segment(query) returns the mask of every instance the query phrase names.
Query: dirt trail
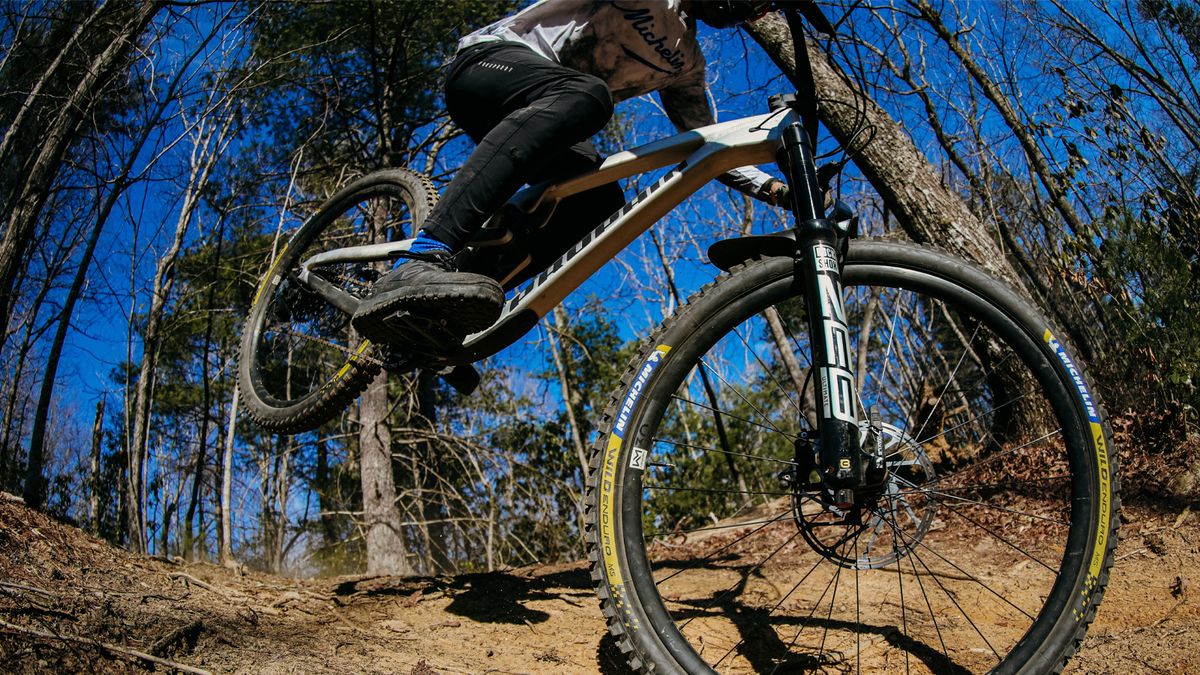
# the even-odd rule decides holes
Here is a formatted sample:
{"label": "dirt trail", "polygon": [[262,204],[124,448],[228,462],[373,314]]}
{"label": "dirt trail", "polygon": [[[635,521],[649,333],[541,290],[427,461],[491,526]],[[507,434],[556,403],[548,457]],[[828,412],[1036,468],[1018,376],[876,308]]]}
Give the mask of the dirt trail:
{"label": "dirt trail", "polygon": [[[0,649],[0,672],[144,672],[156,667],[149,657],[212,672],[294,673],[628,673],[604,624],[583,563],[436,579],[352,578],[300,581],[200,564],[180,565],[130,554],[0,497]],[[1192,513],[1168,514],[1129,509],[1113,580],[1089,637],[1067,671],[1082,673],[1200,673],[1200,605],[1194,585],[1200,576],[1200,517]],[[110,645],[113,649],[98,648],[88,640]]]}

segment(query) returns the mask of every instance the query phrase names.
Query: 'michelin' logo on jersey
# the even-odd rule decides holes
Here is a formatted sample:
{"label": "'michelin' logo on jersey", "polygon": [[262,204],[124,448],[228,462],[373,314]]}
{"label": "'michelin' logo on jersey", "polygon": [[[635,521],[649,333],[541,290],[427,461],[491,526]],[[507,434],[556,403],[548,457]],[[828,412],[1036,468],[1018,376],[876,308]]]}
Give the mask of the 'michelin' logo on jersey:
{"label": "'michelin' logo on jersey", "polygon": [[[626,19],[643,40],[645,44],[677,72],[682,71],[685,66],[682,50],[668,48],[666,44],[666,38],[654,33],[654,19],[648,8],[627,9],[613,2],[613,7],[623,13],[623,18]],[[626,49],[626,53],[637,58],[635,54]]]}

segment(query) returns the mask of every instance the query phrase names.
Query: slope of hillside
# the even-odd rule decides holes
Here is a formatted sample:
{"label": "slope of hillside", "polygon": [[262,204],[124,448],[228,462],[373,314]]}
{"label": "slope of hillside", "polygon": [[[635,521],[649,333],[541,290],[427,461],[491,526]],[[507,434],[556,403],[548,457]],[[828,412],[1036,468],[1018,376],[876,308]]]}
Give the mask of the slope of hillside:
{"label": "slope of hillside", "polygon": [[[604,627],[585,566],[580,564],[434,579],[358,577],[300,581],[203,564],[186,565],[133,555],[33,511],[0,494],[0,672],[135,672],[150,671],[387,673],[628,673]],[[1200,673],[1200,609],[1193,583],[1200,574],[1200,518],[1189,512],[1169,515],[1139,510],[1128,512],[1117,568],[1097,621],[1070,671]]]}

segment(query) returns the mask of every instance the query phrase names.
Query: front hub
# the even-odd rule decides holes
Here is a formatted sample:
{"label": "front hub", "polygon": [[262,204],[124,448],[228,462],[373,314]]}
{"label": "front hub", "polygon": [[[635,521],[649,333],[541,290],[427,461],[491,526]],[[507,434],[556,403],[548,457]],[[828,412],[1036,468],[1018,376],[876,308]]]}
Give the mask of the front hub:
{"label": "front hub", "polygon": [[936,512],[936,502],[930,498],[928,485],[936,481],[935,469],[918,442],[899,428],[880,422],[876,414],[862,423],[863,453],[863,481],[854,489],[832,489],[823,484],[816,469],[818,449],[804,436],[797,440],[797,468],[786,481],[791,489],[793,517],[803,537],[816,552],[841,566],[860,569],[884,567],[904,557],[917,547],[931,526]]}

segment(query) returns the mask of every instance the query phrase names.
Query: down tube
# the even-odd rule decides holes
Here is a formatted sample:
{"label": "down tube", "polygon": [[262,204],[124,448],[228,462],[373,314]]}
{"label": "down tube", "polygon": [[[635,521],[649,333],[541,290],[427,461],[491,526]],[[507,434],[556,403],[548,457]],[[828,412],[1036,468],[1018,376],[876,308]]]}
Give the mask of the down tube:
{"label": "down tube", "polygon": [[620,210],[604,221],[506,302],[501,319],[494,326],[479,334],[469,337],[456,361],[473,362],[496,353],[520,338],[567,296],[653,224],[713,177],[684,163],[676,167],[637,195]]}
{"label": "down tube", "polygon": [[[507,302],[500,320],[491,328],[468,339],[455,361],[471,362],[494,354],[518,339],[587,279],[677,205],[722,173],[735,167],[771,162],[780,143],[780,129],[791,121],[790,115],[779,115],[773,126],[765,125],[770,115],[725,123],[694,131],[707,141],[684,161],[637,195],[619,211],[604,221]],[[650,156],[638,158],[634,152],[620,159],[614,167],[648,161]],[[567,181],[584,190],[590,175]],[[677,143],[664,148],[677,148]]]}

